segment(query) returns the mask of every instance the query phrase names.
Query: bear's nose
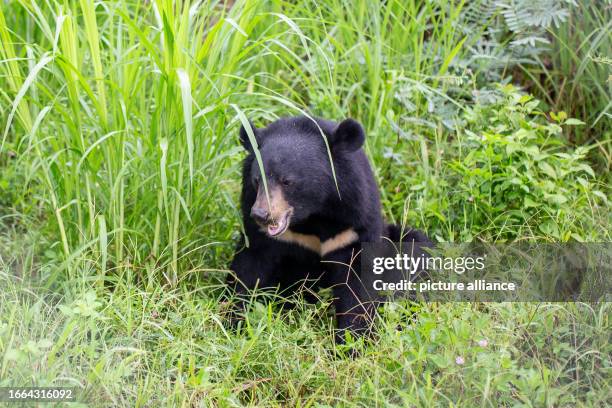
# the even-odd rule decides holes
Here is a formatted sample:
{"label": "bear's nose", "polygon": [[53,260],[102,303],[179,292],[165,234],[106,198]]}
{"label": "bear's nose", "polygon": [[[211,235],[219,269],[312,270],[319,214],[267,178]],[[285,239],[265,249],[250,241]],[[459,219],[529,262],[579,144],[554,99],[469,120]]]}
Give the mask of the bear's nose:
{"label": "bear's nose", "polygon": [[253,219],[258,222],[262,223],[266,223],[269,217],[269,212],[265,209],[261,207],[257,207],[253,206],[251,209],[251,213],[250,214]]}

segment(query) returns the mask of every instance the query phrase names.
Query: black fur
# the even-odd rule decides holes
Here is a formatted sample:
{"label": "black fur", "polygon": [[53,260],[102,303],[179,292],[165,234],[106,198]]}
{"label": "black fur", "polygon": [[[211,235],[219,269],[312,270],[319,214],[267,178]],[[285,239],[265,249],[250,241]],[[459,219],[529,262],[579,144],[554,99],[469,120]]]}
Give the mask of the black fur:
{"label": "black fur", "polygon": [[[351,227],[358,235],[358,240],[350,245],[320,257],[317,253],[294,244],[282,242],[268,236],[250,216],[251,208],[255,202],[260,171],[246,130],[242,128],[240,132],[241,143],[249,153],[243,162],[242,213],[249,246],[236,253],[230,269],[236,274],[229,276],[228,282],[238,296],[243,298],[254,288],[278,288],[285,296],[303,286],[333,288],[334,300],[338,327],[337,340],[342,342],[345,329],[357,335],[367,333],[374,310],[364,303],[359,279],[360,267],[358,254],[362,242],[379,242],[383,235],[397,242],[401,239],[399,226],[385,225],[382,217],[379,193],[369,162],[362,148],[365,138],[364,130],[356,120],[348,119],[338,124],[327,120],[316,119],[316,123],[305,117],[282,118],[263,129],[252,128],[261,154],[268,185],[281,187],[286,200],[294,209],[289,229],[295,232],[318,236],[322,242]],[[406,238],[429,241],[423,233],[411,230]],[[336,187],[325,140],[329,143],[337,182]],[[237,314],[245,308],[242,302],[236,305]],[[238,248],[245,246],[242,239]]]}

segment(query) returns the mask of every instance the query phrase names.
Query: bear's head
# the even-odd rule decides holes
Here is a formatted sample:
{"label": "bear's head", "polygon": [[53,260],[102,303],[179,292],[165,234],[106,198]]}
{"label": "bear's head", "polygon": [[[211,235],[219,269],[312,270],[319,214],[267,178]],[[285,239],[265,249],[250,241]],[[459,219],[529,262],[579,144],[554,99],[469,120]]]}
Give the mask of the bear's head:
{"label": "bear's head", "polygon": [[330,153],[338,179],[339,175],[338,168],[349,160],[351,155],[360,149],[365,139],[365,134],[361,125],[353,119],[347,119],[339,123],[318,119],[314,120],[306,117],[282,118],[266,127],[258,129],[251,126],[260,155],[266,182],[268,194],[262,181],[262,172],[246,129],[242,127],[240,131],[241,143],[251,156],[247,163],[244,183],[257,194],[249,215],[272,237],[283,234],[291,225],[296,225],[323,211],[329,199],[338,194],[330,161]]}

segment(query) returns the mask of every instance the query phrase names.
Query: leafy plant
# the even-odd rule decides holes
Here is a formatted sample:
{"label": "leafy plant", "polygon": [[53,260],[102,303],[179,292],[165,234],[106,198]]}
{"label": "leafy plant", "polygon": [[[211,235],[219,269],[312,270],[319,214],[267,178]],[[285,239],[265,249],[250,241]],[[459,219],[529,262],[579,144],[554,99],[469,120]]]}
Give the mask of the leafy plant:
{"label": "leafy plant", "polygon": [[577,5],[576,0],[542,0],[538,1],[516,0],[498,0],[494,2],[500,11],[508,28],[515,35],[510,44],[515,47],[528,45],[535,48],[538,43],[550,44],[549,39],[545,35],[548,29],[555,27],[559,28],[562,24],[566,22],[570,15],[570,8]]}
{"label": "leafy plant", "polygon": [[[460,141],[460,148],[464,153],[460,159],[452,162],[451,167],[459,177],[457,186],[461,197],[468,197],[467,209],[474,224],[485,225],[495,231],[498,237],[511,238],[517,237],[509,226],[532,229],[531,234],[565,241],[571,238],[581,241],[585,239],[574,226],[592,217],[591,210],[599,203],[606,204],[606,196],[592,185],[596,175],[584,159],[589,148],[579,147],[572,151],[566,151],[559,140],[565,126],[584,125],[581,121],[567,118],[565,112],[551,113],[551,122],[546,121],[544,113],[538,110],[539,102],[528,95],[520,95],[510,86],[502,87],[503,95],[499,103],[486,106],[476,106],[467,113],[466,135]],[[485,117],[487,122],[485,126],[481,126]]]}
{"label": "leafy plant", "polygon": [[575,0],[543,0],[539,1],[519,0],[479,0],[471,2],[467,6],[461,22],[462,31],[473,40],[468,42],[470,46],[468,57],[458,61],[458,64],[467,67],[476,72],[487,80],[500,80],[506,77],[507,71],[519,64],[536,64],[537,57],[545,54],[551,42],[547,31],[554,27],[558,28],[564,25],[567,21],[576,4]]}
{"label": "leafy plant", "polygon": [[[470,241],[476,236],[488,240],[511,240],[523,237],[566,241],[571,239],[582,241],[606,236],[605,229],[596,234],[592,227],[601,219],[606,220],[607,195],[599,189],[595,174],[586,159],[589,148],[583,147],[568,149],[562,138],[562,133],[571,127],[584,125],[581,121],[570,118],[563,112],[546,114],[539,109],[541,103],[529,95],[519,92],[513,85],[500,86],[485,99],[466,109],[456,127],[456,136],[443,150],[433,149],[431,161],[436,162],[436,169],[428,174],[416,174],[406,182],[415,198],[408,219],[419,218],[419,212],[425,212],[423,222],[439,232],[441,240],[455,239],[455,230],[459,229],[459,240]],[[400,188],[398,194],[408,194]],[[588,236],[582,231],[593,231]]]}
{"label": "leafy plant", "polygon": [[612,137],[611,127],[612,119],[612,103],[610,102],[612,93],[612,62],[609,58],[612,53],[612,3],[608,1],[579,1],[579,6],[573,8],[567,23],[550,27],[548,33],[551,43],[546,52],[536,57],[537,66],[521,66],[526,85],[553,109],[566,111],[570,116],[581,118],[586,124],[568,131],[568,140],[577,145],[593,145],[597,147],[590,154],[593,161],[603,170],[609,172],[610,168],[609,162]]}

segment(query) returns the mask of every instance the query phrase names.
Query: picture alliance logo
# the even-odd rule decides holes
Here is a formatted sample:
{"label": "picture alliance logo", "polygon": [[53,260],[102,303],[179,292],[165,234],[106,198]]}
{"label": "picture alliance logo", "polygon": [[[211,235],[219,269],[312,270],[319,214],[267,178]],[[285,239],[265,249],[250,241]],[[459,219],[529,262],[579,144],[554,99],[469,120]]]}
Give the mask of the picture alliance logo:
{"label": "picture alliance logo", "polygon": [[387,271],[405,271],[412,275],[422,271],[452,271],[460,275],[470,271],[482,271],[485,267],[486,253],[482,256],[470,256],[450,257],[430,256],[423,254],[416,256],[412,256],[406,253],[402,254],[398,253],[393,257],[373,257],[373,263],[372,272],[377,275],[381,275]]}

